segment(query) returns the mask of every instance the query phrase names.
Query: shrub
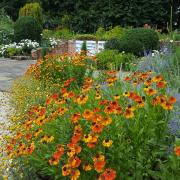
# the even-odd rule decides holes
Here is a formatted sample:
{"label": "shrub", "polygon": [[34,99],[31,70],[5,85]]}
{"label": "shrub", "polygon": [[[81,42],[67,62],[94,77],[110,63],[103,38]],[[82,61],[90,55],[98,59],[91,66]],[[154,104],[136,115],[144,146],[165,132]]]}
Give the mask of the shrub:
{"label": "shrub", "polygon": [[17,48],[11,47],[7,49],[8,58],[9,57],[20,55],[22,54],[22,49],[21,48]]}
{"label": "shrub", "polygon": [[126,30],[126,29],[119,26],[114,26],[116,27],[109,29],[111,30],[105,31],[104,28],[101,27],[97,29],[96,34],[97,39],[100,40],[109,40],[113,38],[118,38],[122,37]]}
{"label": "shrub", "polygon": [[58,39],[65,39],[66,40],[74,38],[73,37],[73,33],[67,28],[63,28],[61,29],[57,29],[54,33],[54,37]]}
{"label": "shrub", "polygon": [[4,11],[5,10],[0,10],[0,45],[3,44],[8,44],[12,42],[14,33],[13,26],[13,22],[10,18]]}
{"label": "shrub", "polygon": [[33,17],[27,16],[22,16],[24,17],[20,17],[15,23],[14,30],[15,41],[18,42],[22,40],[23,39],[37,40],[35,41],[39,42],[41,39],[42,27]]}
{"label": "shrub", "polygon": [[42,34],[42,39],[44,40],[48,40],[50,38],[54,37],[54,33],[56,33],[52,30],[46,29],[43,29]]}
{"label": "shrub", "polygon": [[86,55],[87,51],[87,48],[86,41],[83,41],[83,43],[81,49],[81,53],[82,55]]}
{"label": "shrub", "polygon": [[29,4],[25,4],[19,11],[19,15],[20,17],[23,16],[31,16],[35,19],[41,24],[42,24],[43,20],[42,8],[41,7],[39,3],[27,3]]}
{"label": "shrub", "polygon": [[180,33],[174,33],[173,35],[173,39],[176,41],[180,41]]}
{"label": "shrub", "polygon": [[135,56],[132,54],[127,53],[127,54],[124,53],[120,53],[116,50],[105,50],[97,54],[97,68],[103,70],[107,70],[114,69],[119,70],[120,66],[121,68],[121,65],[124,70],[129,70],[129,64],[131,63],[135,60]]}
{"label": "shrub", "polygon": [[97,38],[95,35],[90,34],[77,34],[75,37],[76,40],[95,40],[96,42]]}
{"label": "shrub", "polygon": [[146,50],[153,50],[158,48],[159,42],[159,38],[157,34],[154,30],[150,29],[138,28],[133,28],[135,29],[131,29],[127,30],[123,36],[115,41],[114,39],[109,40],[106,45],[105,47],[108,49],[116,49],[120,51],[121,52],[123,51],[135,54],[136,55],[142,55],[143,51]]}
{"label": "shrub", "polygon": [[11,44],[5,45],[1,47],[0,48],[0,55],[6,57],[10,57],[14,55],[25,55],[30,54],[32,49],[35,49],[39,47],[39,43],[38,43],[34,41],[28,40],[30,39],[24,39],[26,40],[22,40],[18,43],[15,43],[15,42]]}

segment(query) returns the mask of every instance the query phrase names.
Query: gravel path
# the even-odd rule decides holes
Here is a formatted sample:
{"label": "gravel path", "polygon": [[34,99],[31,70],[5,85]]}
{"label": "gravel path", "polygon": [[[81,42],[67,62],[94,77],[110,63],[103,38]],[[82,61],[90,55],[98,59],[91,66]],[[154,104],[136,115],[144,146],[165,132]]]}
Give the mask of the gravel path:
{"label": "gravel path", "polygon": [[1,175],[6,175],[8,170],[8,167],[10,162],[4,155],[4,151],[5,147],[6,139],[10,133],[8,127],[9,129],[10,124],[8,114],[11,110],[9,106],[8,93],[0,92],[0,178],[1,180]]}

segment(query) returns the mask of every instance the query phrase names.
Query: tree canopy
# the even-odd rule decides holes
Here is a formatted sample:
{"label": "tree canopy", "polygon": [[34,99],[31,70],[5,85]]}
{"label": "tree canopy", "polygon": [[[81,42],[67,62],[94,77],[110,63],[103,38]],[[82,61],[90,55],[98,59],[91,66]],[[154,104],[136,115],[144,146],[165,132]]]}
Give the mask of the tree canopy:
{"label": "tree canopy", "polygon": [[160,27],[165,26],[170,19],[170,9],[171,3],[173,6],[173,24],[178,24],[175,26],[180,26],[180,0],[140,0],[142,1],[136,0],[91,0],[93,1],[85,0],[78,0],[74,1],[70,0],[8,0],[10,1],[4,0],[0,3],[0,8],[4,8],[13,19],[17,19],[19,10],[22,6],[29,2],[39,2],[44,10],[44,22],[49,21],[55,18],[58,22],[65,17],[66,22],[71,28],[73,30],[77,32],[93,32],[97,30],[97,28],[101,26],[105,28],[112,26],[118,25],[125,26],[134,26],[136,27],[141,26],[146,23]]}

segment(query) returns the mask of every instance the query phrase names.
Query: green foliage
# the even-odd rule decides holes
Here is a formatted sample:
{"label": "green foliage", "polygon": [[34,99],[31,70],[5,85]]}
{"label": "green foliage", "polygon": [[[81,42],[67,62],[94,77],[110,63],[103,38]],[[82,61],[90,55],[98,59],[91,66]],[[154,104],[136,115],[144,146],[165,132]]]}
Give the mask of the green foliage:
{"label": "green foliage", "polygon": [[[142,27],[145,23],[157,25],[161,27],[165,27],[167,22],[169,22],[170,8],[170,0],[163,1],[161,0],[141,0],[140,4],[138,0],[126,0],[119,1],[115,0],[107,1],[103,1],[99,0],[91,2],[87,0],[80,1],[64,0],[59,1],[57,0],[32,0],[34,1],[26,0],[1,0],[0,7],[4,7],[10,16],[11,15],[14,19],[17,19],[19,10],[22,7],[27,3],[32,2],[40,2],[42,7],[44,11],[44,15],[47,16],[47,20],[53,27],[58,25],[63,24],[70,26],[73,31],[80,33],[94,33],[100,27],[107,28],[112,26],[113,27],[119,25],[123,27],[128,26]],[[179,5],[179,1],[173,1],[173,21],[178,23],[179,27],[179,18],[177,13]],[[65,23],[60,22],[60,20],[64,20],[65,18]],[[54,20],[57,19],[57,21]]]}
{"label": "green foliage", "polygon": [[81,49],[81,53],[82,55],[86,55],[87,53],[87,48],[86,41],[83,41],[83,43]]}
{"label": "green foliage", "polygon": [[60,28],[62,29],[57,29],[54,33],[54,37],[58,39],[66,39],[64,40],[72,39],[73,35],[73,33],[67,28]]}
{"label": "green foliage", "polygon": [[139,28],[135,28],[133,29],[127,30],[121,38],[115,39],[114,38],[108,41],[105,46],[106,49],[116,49],[120,52],[124,51],[128,53],[132,53],[139,56],[140,55],[142,54],[144,50],[153,50],[158,48],[159,43],[159,39],[157,34],[154,30],[150,29]]}
{"label": "green foliage", "polygon": [[114,26],[116,27],[109,29],[111,30],[105,31],[104,28],[100,27],[98,28],[96,32],[96,36],[98,40],[108,40],[114,38],[120,38],[125,33],[126,29],[119,26]]}
{"label": "green foliage", "polygon": [[129,64],[133,62],[135,60],[135,56],[132,54],[119,53],[117,50],[105,50],[97,54],[97,68],[101,70],[109,70],[114,69],[119,70],[120,68],[121,67],[126,70],[129,70]]}
{"label": "green foliage", "polygon": [[54,37],[54,31],[52,30],[47,29],[43,29],[42,34],[42,39],[46,39],[46,40],[50,38]]}
{"label": "green foliage", "polygon": [[77,34],[75,37],[76,40],[95,40],[96,42],[97,38],[95,35],[91,34]]}
{"label": "green foliage", "polygon": [[17,56],[17,55],[21,55],[23,51],[21,48],[17,48],[11,47],[12,48],[8,48],[7,51],[8,57]]}
{"label": "green foliage", "polygon": [[20,17],[23,16],[31,16],[35,19],[41,24],[42,24],[43,20],[42,8],[41,7],[39,3],[27,3],[29,4],[25,4],[19,11],[19,15]]}
{"label": "green foliage", "polygon": [[19,42],[20,41],[23,39],[24,39],[36,40],[38,43],[41,39],[42,27],[33,17],[29,16],[22,16],[24,17],[20,17],[15,23],[14,30],[15,41]]}
{"label": "green foliage", "polygon": [[173,39],[176,41],[180,41],[180,33],[174,33],[173,35]]}
{"label": "green foliage", "polygon": [[7,16],[7,15],[3,9],[1,10],[0,11],[0,45],[3,44],[9,44],[13,39],[14,30],[13,29],[13,22],[9,16]]}
{"label": "green foliage", "polygon": [[180,63],[180,46],[178,46],[175,48],[175,52],[177,56],[177,57],[179,60]]}

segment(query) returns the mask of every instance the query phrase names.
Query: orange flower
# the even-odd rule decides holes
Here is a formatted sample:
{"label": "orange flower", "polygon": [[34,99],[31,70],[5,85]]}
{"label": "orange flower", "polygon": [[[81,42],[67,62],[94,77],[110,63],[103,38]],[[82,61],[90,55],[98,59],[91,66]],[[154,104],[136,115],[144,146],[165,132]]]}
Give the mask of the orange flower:
{"label": "orange flower", "polygon": [[91,139],[88,143],[87,146],[90,148],[94,148],[98,143],[98,135],[91,135],[92,138]]}
{"label": "orange flower", "polygon": [[88,77],[89,78],[85,78],[85,83],[88,84],[92,84],[93,83],[93,79]]}
{"label": "orange flower", "polygon": [[62,108],[57,109],[57,114],[60,115],[64,115],[65,112],[69,110],[68,109],[64,107]]}
{"label": "orange flower", "polygon": [[94,162],[94,167],[95,169],[98,173],[103,171],[105,165],[105,161],[98,161]]}
{"label": "orange flower", "polygon": [[99,123],[93,123],[91,127],[91,128],[93,132],[98,133],[102,132],[103,128],[103,125]]}
{"label": "orange flower", "polygon": [[71,172],[70,168],[68,164],[67,164],[63,166],[62,169],[62,175],[64,176],[68,176]]}
{"label": "orange flower", "polygon": [[82,115],[78,112],[76,113],[75,113],[71,116],[71,120],[73,123],[77,123],[79,120],[81,116]]}
{"label": "orange flower", "polygon": [[130,81],[132,78],[127,76],[122,80],[126,81]]}
{"label": "orange flower", "polygon": [[80,172],[77,168],[76,170],[72,170],[71,173],[71,180],[75,180],[79,179],[80,175]]}
{"label": "orange flower", "polygon": [[92,87],[92,86],[88,84],[84,84],[86,85],[83,85],[82,90],[83,93],[88,92]]}
{"label": "orange flower", "polygon": [[163,80],[163,79],[162,75],[158,75],[152,78],[153,83],[154,82],[159,82]]}
{"label": "orange flower", "polygon": [[144,107],[145,104],[144,101],[141,100],[137,102],[137,106],[140,108]]}
{"label": "orange flower", "polygon": [[174,104],[176,102],[176,98],[172,96],[168,98],[170,99],[167,101],[171,104]]}
{"label": "orange flower", "polygon": [[163,109],[168,110],[172,110],[173,108],[172,104],[168,103],[170,102],[166,102],[161,105],[163,108]]}
{"label": "orange flower", "polygon": [[115,109],[116,108],[120,107],[119,106],[118,102],[117,101],[113,101],[109,103],[109,107],[110,106]]}
{"label": "orange flower", "polygon": [[150,86],[152,83],[152,79],[150,78],[144,82],[144,84]]}
{"label": "orange flower", "polygon": [[14,146],[10,144],[8,144],[6,148],[7,151],[12,151]]}
{"label": "orange flower", "polygon": [[134,112],[128,108],[126,109],[124,114],[125,118],[129,119],[134,117]]}
{"label": "orange flower", "polygon": [[32,154],[35,149],[35,145],[33,141],[29,146],[28,145],[26,152],[27,150],[27,154],[30,154],[28,155]]}
{"label": "orange flower", "polygon": [[94,167],[97,172],[102,172],[104,168],[105,164],[106,164],[104,155],[98,154],[93,158],[94,163]]}
{"label": "orange flower", "polygon": [[92,117],[92,122],[101,122],[103,118],[102,115],[98,114],[94,114]]}
{"label": "orange flower", "polygon": [[67,151],[67,155],[70,157],[74,156],[75,154],[76,153],[74,148],[69,148]]}
{"label": "orange flower", "polygon": [[116,177],[116,171],[112,169],[108,168],[109,169],[106,169],[102,175],[104,178],[104,180],[114,180]]}
{"label": "orange flower", "polygon": [[150,88],[146,91],[145,91],[148,96],[151,96],[157,93],[158,92],[154,89]]}
{"label": "orange flower", "polygon": [[94,113],[93,111],[86,109],[83,114],[84,115],[82,115],[84,119],[90,120],[92,117]]}
{"label": "orange flower", "polygon": [[34,134],[35,137],[39,136],[39,135],[42,131],[42,129],[37,129]]}
{"label": "orange flower", "polygon": [[52,99],[57,100],[58,98],[58,93],[54,93],[51,97]]}
{"label": "orange flower", "polygon": [[176,156],[180,156],[180,146],[175,147],[174,149]]}
{"label": "orange flower", "polygon": [[112,121],[111,117],[108,116],[106,117],[102,120],[102,123],[105,127],[106,126],[112,123]]}
{"label": "orange flower", "polygon": [[166,86],[167,82],[165,81],[161,81],[159,82],[155,85],[159,88],[164,88]]}
{"label": "orange flower", "polygon": [[79,142],[81,138],[81,134],[79,133],[74,133],[71,139],[71,142],[75,144]]}
{"label": "orange flower", "polygon": [[83,169],[86,171],[90,171],[92,168],[90,164],[89,163],[85,163],[87,164],[83,165]]}
{"label": "orange flower", "polygon": [[106,106],[104,110],[105,113],[107,114],[111,114],[115,111],[114,110],[112,106]]}
{"label": "orange flower", "polygon": [[68,161],[68,165],[69,164],[71,168],[76,168],[80,166],[81,162],[81,161],[76,155],[75,157],[71,157]]}
{"label": "orange flower", "polygon": [[25,136],[25,138],[28,142],[32,137],[32,134],[31,133],[27,133]]}
{"label": "orange flower", "polygon": [[159,104],[160,104],[161,100],[162,99],[158,96],[157,96],[153,98],[152,103],[154,106],[155,106]]}
{"label": "orange flower", "polygon": [[49,163],[52,167],[52,165],[57,166],[59,162],[59,159],[53,158],[49,160]]}
{"label": "orange flower", "polygon": [[88,95],[80,95],[82,96],[77,96],[79,97],[75,98],[75,102],[80,105],[85,104],[86,103],[88,99]]}
{"label": "orange flower", "polygon": [[67,143],[67,147],[70,149],[73,149],[75,152],[75,154],[79,154],[80,153],[82,148],[77,144],[69,143],[68,145]]}
{"label": "orange flower", "polygon": [[46,101],[46,106],[50,105],[52,103],[52,99],[50,98],[49,97]]}
{"label": "orange flower", "polygon": [[114,109],[114,113],[120,115],[118,114],[122,114],[122,108],[120,106]]}
{"label": "orange flower", "polygon": [[103,100],[99,102],[99,105],[106,105],[110,102],[107,100]]}

